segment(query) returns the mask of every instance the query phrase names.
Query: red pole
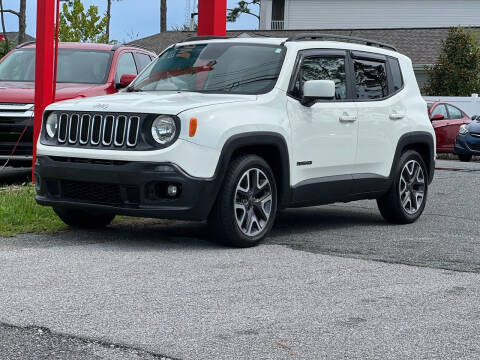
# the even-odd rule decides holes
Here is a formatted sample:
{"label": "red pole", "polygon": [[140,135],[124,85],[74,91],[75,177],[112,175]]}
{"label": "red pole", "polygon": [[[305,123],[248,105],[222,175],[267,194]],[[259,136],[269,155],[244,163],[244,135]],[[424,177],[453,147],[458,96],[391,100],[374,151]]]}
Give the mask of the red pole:
{"label": "red pole", "polygon": [[201,36],[226,36],[226,24],[227,0],[199,0],[198,7],[198,35]]}
{"label": "red pole", "polygon": [[34,117],[34,132],[33,153],[32,176],[34,182],[33,169],[36,159],[36,146],[40,132],[44,109],[53,102],[53,94],[54,88],[53,84],[54,66],[53,62],[54,56],[54,30],[55,8],[55,0],[42,0],[37,2],[37,17],[36,40],[36,55],[35,78],[35,94]]}

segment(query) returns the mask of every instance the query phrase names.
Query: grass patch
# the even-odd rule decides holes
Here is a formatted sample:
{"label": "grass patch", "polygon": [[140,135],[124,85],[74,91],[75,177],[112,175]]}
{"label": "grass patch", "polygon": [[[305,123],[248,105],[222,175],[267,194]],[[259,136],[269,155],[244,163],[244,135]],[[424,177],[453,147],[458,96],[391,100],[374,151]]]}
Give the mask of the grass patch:
{"label": "grass patch", "polygon": [[14,185],[12,186],[0,187],[0,236],[14,236],[18,234],[29,233],[53,233],[64,230],[68,228],[56,215],[50,207],[39,206],[34,200],[35,190],[32,185]]}

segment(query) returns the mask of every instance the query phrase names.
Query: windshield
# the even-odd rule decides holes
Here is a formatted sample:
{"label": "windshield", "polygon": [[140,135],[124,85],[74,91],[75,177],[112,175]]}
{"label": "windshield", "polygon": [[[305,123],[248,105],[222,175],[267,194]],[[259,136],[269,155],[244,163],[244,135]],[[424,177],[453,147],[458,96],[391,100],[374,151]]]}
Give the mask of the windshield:
{"label": "windshield", "polygon": [[[77,83],[102,84],[107,81],[112,55],[112,51],[98,51],[67,49],[59,49],[58,63],[57,82],[62,83]],[[35,77],[35,49],[20,49],[15,51],[5,58],[0,64],[0,81],[8,81],[33,82]]]}
{"label": "windshield", "polygon": [[280,72],[285,54],[285,48],[278,46],[251,44],[223,43],[210,43],[172,47],[165,52],[144,71],[130,88],[129,91],[178,91],[224,93],[245,94],[259,94],[268,92],[274,88]]}

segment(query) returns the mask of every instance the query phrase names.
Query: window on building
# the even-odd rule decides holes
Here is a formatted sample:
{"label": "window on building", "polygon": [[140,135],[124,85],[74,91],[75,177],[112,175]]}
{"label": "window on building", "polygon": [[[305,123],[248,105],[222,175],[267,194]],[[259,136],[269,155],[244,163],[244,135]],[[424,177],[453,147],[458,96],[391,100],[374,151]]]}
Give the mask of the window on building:
{"label": "window on building", "polygon": [[377,60],[354,59],[354,68],[356,83],[356,98],[364,100],[373,99],[380,99],[388,96],[388,88],[385,63]]}
{"label": "window on building", "polygon": [[347,97],[347,91],[345,65],[345,57],[331,57],[313,57],[305,58],[302,64],[299,76],[296,81],[294,89],[292,91],[292,95],[298,98],[302,98],[302,90],[305,82],[311,80],[331,80],[335,82],[336,89],[335,100],[345,100]]}

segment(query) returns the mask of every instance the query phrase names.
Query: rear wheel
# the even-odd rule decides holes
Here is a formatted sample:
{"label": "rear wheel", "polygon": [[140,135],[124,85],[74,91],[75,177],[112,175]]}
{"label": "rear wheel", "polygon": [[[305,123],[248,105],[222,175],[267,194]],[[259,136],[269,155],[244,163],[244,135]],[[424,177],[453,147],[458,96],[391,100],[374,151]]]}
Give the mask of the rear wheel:
{"label": "rear wheel", "polygon": [[472,155],[462,154],[457,155],[459,156],[459,160],[462,162],[470,162],[472,159]]}
{"label": "rear wheel", "polygon": [[397,224],[403,224],[412,223],[420,217],[424,210],[426,204],[428,189],[428,175],[426,166],[422,157],[415,150],[408,150],[401,156],[395,172],[392,186],[388,192],[381,198],[377,200],[378,207],[382,215],[387,221]]}
{"label": "rear wheel", "polygon": [[234,160],[230,166],[227,174],[213,209],[209,217],[208,222],[211,231],[217,240],[228,246],[241,247],[250,247],[259,244],[267,235],[273,226],[277,209],[277,193],[275,179],[271,169],[266,161],[255,155],[245,155]]}
{"label": "rear wheel", "polygon": [[115,217],[115,214],[96,213],[92,213],[81,210],[73,209],[62,208],[58,208],[54,207],[53,209],[55,212],[64,223],[72,227],[88,229],[96,229],[105,227],[111,223]]}

